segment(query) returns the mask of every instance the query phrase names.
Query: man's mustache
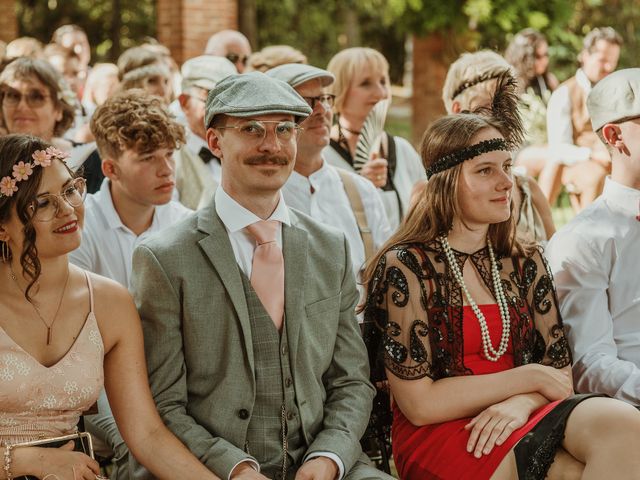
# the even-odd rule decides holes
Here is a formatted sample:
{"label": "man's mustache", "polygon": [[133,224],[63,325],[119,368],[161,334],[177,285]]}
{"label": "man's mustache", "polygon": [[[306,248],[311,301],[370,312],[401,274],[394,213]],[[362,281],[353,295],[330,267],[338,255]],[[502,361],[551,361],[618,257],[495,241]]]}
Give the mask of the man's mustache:
{"label": "man's mustache", "polygon": [[244,160],[244,165],[287,165],[290,163],[290,159],[284,156],[270,155],[259,155],[250,157]]}

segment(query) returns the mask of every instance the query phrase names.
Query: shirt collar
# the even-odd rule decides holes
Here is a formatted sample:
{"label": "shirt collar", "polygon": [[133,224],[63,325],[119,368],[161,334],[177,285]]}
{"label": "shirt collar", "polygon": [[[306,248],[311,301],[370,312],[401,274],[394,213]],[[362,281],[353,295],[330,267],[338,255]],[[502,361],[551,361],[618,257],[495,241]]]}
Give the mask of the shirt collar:
{"label": "shirt collar", "polygon": [[[109,178],[105,178],[102,183],[99,191],[94,196],[99,207],[106,219],[109,229],[113,230],[121,228],[130,232],[131,230],[125,225],[124,225],[115,208],[110,190],[110,182]],[[154,213],[150,227],[144,233],[153,231],[157,228],[158,220],[158,210],[161,206],[154,207]]]}
{"label": "shirt collar", "polygon": [[307,177],[304,176],[294,170],[289,178],[287,182],[290,186],[308,191],[310,185],[316,191],[319,189],[320,185],[331,173],[331,169],[323,157],[321,168],[316,171]]}
{"label": "shirt collar", "polygon": [[189,129],[187,125],[185,128],[186,132],[186,145],[189,150],[193,153],[197,155],[203,147],[209,149],[207,142],[202,138]]}
{"label": "shirt collar", "polygon": [[584,91],[587,95],[589,94],[592,88],[591,82],[586,75],[582,69],[578,69],[575,76],[576,77],[576,81],[578,84]]}
{"label": "shirt collar", "polygon": [[[216,190],[214,195],[216,212],[228,231],[232,233],[242,230],[248,226],[261,220],[258,216],[241,205],[223,190],[221,184]],[[282,192],[279,192],[280,199],[276,208],[268,220],[275,220],[290,226],[290,216],[283,197]]]}
{"label": "shirt collar", "polygon": [[618,207],[626,213],[628,213],[634,217],[640,215],[640,190],[625,186],[607,177],[605,183],[602,196],[609,203]]}

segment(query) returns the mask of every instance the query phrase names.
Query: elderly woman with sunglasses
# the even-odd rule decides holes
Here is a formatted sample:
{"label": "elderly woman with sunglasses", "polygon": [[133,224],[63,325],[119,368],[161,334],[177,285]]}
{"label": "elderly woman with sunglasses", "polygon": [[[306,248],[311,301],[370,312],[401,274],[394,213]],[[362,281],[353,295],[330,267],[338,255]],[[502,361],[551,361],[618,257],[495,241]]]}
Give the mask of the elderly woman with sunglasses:
{"label": "elderly woman with sunglasses", "polygon": [[182,478],[217,479],[165,427],[157,413],[148,386],[141,327],[134,304],[127,291],[113,281],[88,273],[68,263],[67,254],[79,246],[84,215],[83,200],[85,181],[75,177],[65,163],[67,155],[40,139],[25,135],[8,135],[0,139],[0,273],[3,287],[0,291],[0,383],[0,445],[0,479],[29,478],[66,480],[99,479],[99,464],[83,453],[74,451],[71,442],[59,449],[17,445],[37,439],[51,439],[76,432],[79,416],[95,402],[104,383],[119,429],[134,455],[158,478],[171,479]]}
{"label": "elderly woman with sunglasses", "polygon": [[62,139],[63,134],[70,128],[74,120],[76,101],[75,96],[59,73],[47,62],[43,60],[23,57],[12,61],[0,74],[0,101],[2,122],[9,133],[20,133],[33,135],[55,145],[59,148],[69,151],[73,146],[69,141]]}

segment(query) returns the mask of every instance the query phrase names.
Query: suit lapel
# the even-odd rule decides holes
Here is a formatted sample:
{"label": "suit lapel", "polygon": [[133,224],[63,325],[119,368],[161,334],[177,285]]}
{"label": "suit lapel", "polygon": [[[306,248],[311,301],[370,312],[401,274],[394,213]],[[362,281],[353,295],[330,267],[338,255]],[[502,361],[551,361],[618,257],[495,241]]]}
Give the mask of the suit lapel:
{"label": "suit lapel", "polygon": [[305,282],[307,275],[308,235],[306,231],[297,227],[297,219],[294,213],[290,211],[292,222],[291,226],[283,225],[283,250],[285,270],[285,310],[287,335],[289,346],[291,366],[295,370],[297,350],[299,344],[298,339],[300,332],[302,319],[306,318],[304,310],[305,305],[304,300]]}
{"label": "suit lapel", "polygon": [[206,207],[198,211],[198,229],[209,235],[201,239],[198,243],[218,274],[230,298],[241,325],[245,342],[245,350],[247,354],[250,367],[253,371],[254,364],[251,329],[250,320],[240,273],[226,229],[215,211],[214,202],[210,201]]}

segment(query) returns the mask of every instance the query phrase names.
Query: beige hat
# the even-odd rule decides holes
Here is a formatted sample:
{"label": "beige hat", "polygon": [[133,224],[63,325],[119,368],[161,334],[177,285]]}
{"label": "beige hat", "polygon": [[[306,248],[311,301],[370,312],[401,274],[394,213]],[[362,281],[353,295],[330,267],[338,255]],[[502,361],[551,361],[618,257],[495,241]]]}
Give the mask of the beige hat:
{"label": "beige hat", "polygon": [[640,117],[640,68],[631,68],[617,71],[600,80],[592,89],[587,99],[587,106],[594,132],[598,130],[608,123],[614,123],[629,119]]}
{"label": "beige hat", "polygon": [[194,86],[208,90],[213,89],[219,81],[230,75],[237,74],[237,70],[233,63],[223,57],[207,55],[202,55],[188,60],[183,64],[181,70],[182,80],[181,87],[183,92],[189,88]]}

